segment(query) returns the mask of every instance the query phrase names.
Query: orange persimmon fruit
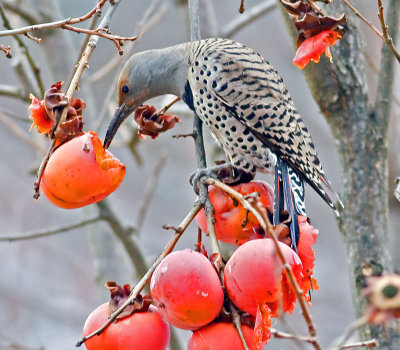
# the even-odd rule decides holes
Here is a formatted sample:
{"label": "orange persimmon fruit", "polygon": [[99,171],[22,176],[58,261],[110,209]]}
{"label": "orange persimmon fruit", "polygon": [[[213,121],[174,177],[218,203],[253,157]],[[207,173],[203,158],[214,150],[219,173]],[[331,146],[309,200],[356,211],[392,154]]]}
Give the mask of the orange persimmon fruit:
{"label": "orange persimmon fruit", "polygon": [[100,140],[95,132],[90,131],[59,146],[51,156],[43,174],[41,185],[41,189],[47,198],[54,204],[60,207],[68,209],[77,208],[100,201],[114,191],[120,184],[125,176],[126,168],[112,153],[104,149]]}
{"label": "orange persimmon fruit", "polygon": [[[245,208],[222,190],[213,186],[209,186],[209,197],[214,209],[215,215],[215,230],[217,238],[224,242],[240,245],[254,238],[262,238],[254,228],[260,224],[252,213],[248,213]],[[259,199],[263,206],[267,210],[272,212],[273,208],[273,191],[270,185],[262,181],[252,181],[231,187],[243,195],[248,195],[252,193],[259,193]],[[204,208],[196,215],[196,221],[203,232],[207,232],[207,223]]]}
{"label": "orange persimmon fruit", "polygon": [[305,39],[298,48],[294,58],[293,62],[298,68],[302,69],[306,67],[310,61],[317,63],[320,61],[320,56],[325,52],[326,56],[332,61],[332,56],[330,52],[329,46],[334,45],[342,36],[337,32],[333,30],[325,30],[314,36]]}

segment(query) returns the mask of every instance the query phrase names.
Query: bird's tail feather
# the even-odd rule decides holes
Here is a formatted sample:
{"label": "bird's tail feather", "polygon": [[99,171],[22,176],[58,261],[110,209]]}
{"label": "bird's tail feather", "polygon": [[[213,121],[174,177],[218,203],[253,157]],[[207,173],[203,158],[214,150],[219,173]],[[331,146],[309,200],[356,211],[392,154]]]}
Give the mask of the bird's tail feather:
{"label": "bird's tail feather", "polygon": [[292,247],[297,253],[297,247],[299,239],[299,233],[298,216],[302,215],[306,216],[305,210],[304,191],[304,186],[303,181],[297,173],[293,171],[291,167],[282,160],[278,160],[275,169],[275,188],[274,195],[275,193],[274,204],[274,225],[279,224],[279,215],[285,204],[291,219],[290,229],[292,242]]}

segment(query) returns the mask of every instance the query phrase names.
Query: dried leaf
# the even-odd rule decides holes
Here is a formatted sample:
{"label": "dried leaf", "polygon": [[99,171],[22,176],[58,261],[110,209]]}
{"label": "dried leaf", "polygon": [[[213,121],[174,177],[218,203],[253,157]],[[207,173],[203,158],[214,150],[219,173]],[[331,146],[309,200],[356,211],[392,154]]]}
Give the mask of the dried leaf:
{"label": "dried leaf", "polygon": [[[125,302],[129,297],[131,291],[130,289],[130,285],[126,284],[123,286],[118,285],[115,281],[110,281],[105,283],[105,288],[109,290],[111,299],[109,303],[109,316],[120,308]],[[131,315],[135,312],[146,312],[148,309],[152,301],[150,296],[146,294],[143,298],[140,294],[135,298],[134,302],[125,307],[125,309],[117,316],[117,320]]]}
{"label": "dried leaf", "polygon": [[[340,26],[346,23],[346,18],[344,14],[338,18],[327,16],[321,17],[314,13],[308,13],[301,19],[295,21],[295,25],[299,32],[299,35],[303,35],[304,39],[314,36],[324,31],[329,30],[336,30]],[[301,43],[298,40],[298,47]]]}
{"label": "dried leaf", "polygon": [[177,116],[173,115],[156,115],[157,110],[154,106],[148,105],[143,105],[136,109],[134,118],[139,128],[139,135],[151,136],[153,139],[157,137],[159,133],[167,131],[175,126],[176,122],[180,122],[180,120]]}
{"label": "dried leaf", "polygon": [[285,8],[285,9],[289,14],[302,17],[303,16],[308,12],[313,11],[312,7],[307,3],[300,0],[293,2],[285,0],[280,0],[280,1]]}

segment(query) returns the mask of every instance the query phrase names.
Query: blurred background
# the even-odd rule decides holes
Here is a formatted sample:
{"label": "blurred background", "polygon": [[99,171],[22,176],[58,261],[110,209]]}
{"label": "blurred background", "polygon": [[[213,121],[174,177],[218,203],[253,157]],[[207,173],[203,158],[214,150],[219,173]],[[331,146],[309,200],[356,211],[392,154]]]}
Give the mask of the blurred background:
{"label": "blurred background", "polygon": [[[0,242],[0,349],[72,349],[81,336],[85,319],[94,308],[108,299],[108,293],[102,287],[107,280],[135,284],[137,277],[123,245],[105,222],[99,222],[81,228],[47,237],[13,242]],[[162,229],[163,224],[178,225],[191,208],[196,198],[188,181],[189,175],[196,167],[193,142],[190,138],[171,138],[173,134],[191,133],[193,117],[183,103],[178,103],[170,110],[181,117],[181,123],[156,139],[141,140],[135,147],[135,155],[125,145],[132,138],[133,118],[128,122],[111,147],[111,151],[128,166],[123,184],[106,200],[123,225],[135,227],[145,190],[161,158],[166,158],[138,236],[133,237],[150,265],[159,254],[173,233]],[[42,195],[37,202],[32,199],[36,171],[48,146],[48,141],[34,130],[29,135],[28,103],[19,98],[0,96],[0,145],[2,160],[0,167],[0,236],[5,236],[43,230],[78,222],[99,215],[95,204],[82,209],[68,210],[55,207]],[[257,18],[231,36],[265,56],[282,75],[297,106],[311,132],[325,170],[337,192],[341,189],[341,169],[334,142],[327,125],[311,96],[301,71],[292,64],[295,51],[279,10],[276,6]],[[331,209],[308,188],[306,199],[311,224],[321,230],[315,247],[317,256],[315,273],[320,289],[313,293],[311,310],[323,345],[332,345],[354,319],[344,247]],[[125,0],[120,3],[110,26],[112,33],[131,37],[141,29],[143,35],[134,45],[132,52],[169,46],[189,40],[187,7],[184,0],[149,1]],[[115,76],[119,75],[120,66],[110,70],[98,80],[99,73],[111,62],[124,59],[127,54],[120,58],[113,42],[101,39],[82,78],[81,89],[74,95],[85,100],[88,106],[83,114],[86,130],[95,130],[102,139],[115,107]],[[58,29],[56,38],[50,33],[34,33],[44,39],[40,45],[22,36],[42,72],[45,88],[60,79],[68,83],[79,55],[84,36]],[[240,2],[230,0],[210,1],[202,0],[200,4],[202,33],[203,37],[224,35],[239,16],[238,9]],[[95,1],[63,0],[42,0],[22,1],[0,0],[0,4],[20,6],[43,20],[44,13],[54,20],[83,15],[94,7]],[[18,68],[27,66],[15,41],[8,37],[2,39],[0,43],[12,46],[14,58],[10,60],[0,54],[0,86],[22,86]],[[362,26],[367,49],[369,91],[373,97],[376,84],[376,68],[379,64],[381,40],[366,26]],[[398,153],[399,105],[397,101],[392,108],[390,173],[391,189],[395,175],[400,175]],[[400,266],[399,239],[399,203],[392,199],[390,213],[392,250],[395,266]],[[378,26],[376,2],[354,1],[355,6],[369,19]],[[194,221],[184,234],[176,249],[193,248],[197,238],[197,226]],[[286,329],[285,321],[289,323],[301,333],[306,334],[305,324],[297,307],[293,316],[273,326],[279,329]],[[295,342],[272,339],[268,349],[297,349]],[[268,1],[246,0],[244,17],[254,8],[263,9]],[[206,131],[206,147],[211,165],[216,146]],[[12,27],[27,25],[20,18],[7,11]],[[171,101],[173,96],[150,101],[159,109]],[[179,331],[183,349],[190,332]],[[271,182],[271,177],[258,175],[257,178]],[[126,44],[123,48],[128,52],[130,45]],[[399,91],[399,81],[393,91]]]}

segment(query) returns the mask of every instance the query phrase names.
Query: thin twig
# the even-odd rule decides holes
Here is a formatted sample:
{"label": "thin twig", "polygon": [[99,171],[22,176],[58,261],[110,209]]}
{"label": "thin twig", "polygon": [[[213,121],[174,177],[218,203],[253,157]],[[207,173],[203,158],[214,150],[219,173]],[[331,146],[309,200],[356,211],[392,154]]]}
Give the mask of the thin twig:
{"label": "thin twig", "polygon": [[47,228],[42,230],[28,232],[26,233],[7,236],[0,236],[0,241],[5,241],[12,242],[16,241],[33,239],[37,238],[50,236],[55,234],[62,233],[78,228],[100,221],[102,219],[101,215],[93,218],[83,220],[73,224],[68,224],[68,225],[51,228]]}
{"label": "thin twig", "polygon": [[[98,41],[98,36],[92,36],[87,45],[82,55],[78,66],[66,92],[65,97],[66,105],[62,111],[58,121],[54,129],[53,134],[54,135],[59,125],[64,122],[67,115],[68,107],[73,95],[77,88],[81,77],[83,72],[88,65],[88,62],[93,52],[97,45]],[[40,195],[40,184],[43,173],[45,168],[52,153],[54,149],[55,141],[54,137],[53,140],[46,155],[43,160],[39,168],[37,177],[37,181],[35,183],[35,189],[34,198],[37,199]],[[115,0],[110,7],[107,12],[105,16],[101,22],[98,28],[104,28],[108,26],[115,11],[120,1]],[[103,3],[104,4],[105,0],[102,0],[95,9]]]}
{"label": "thin twig", "polygon": [[96,7],[94,8],[84,16],[75,18],[69,18],[57,21],[46,23],[30,25],[30,26],[23,27],[10,30],[0,31],[0,37],[28,33],[33,31],[42,30],[53,28],[59,28],[65,25],[73,25],[85,21],[94,15],[100,13],[101,9],[108,0],[100,0]]}
{"label": "thin twig", "polygon": [[270,331],[272,336],[276,337],[274,338],[286,339],[290,339],[308,343],[313,344],[314,344],[315,339],[314,337],[310,337],[293,334],[288,333],[276,330],[277,329],[271,328]]}
{"label": "thin twig", "polygon": [[290,284],[294,291],[301,308],[303,316],[308,327],[309,334],[313,339],[312,343],[316,350],[320,350],[321,348],[316,336],[317,336],[316,328],[313,321],[306,302],[304,298],[303,293],[299,286],[292,270],[290,266],[287,262],[279,244],[279,241],[275,232],[275,229],[269,221],[267,216],[263,215],[238,192],[234,190],[229,186],[215,179],[208,178],[203,181],[209,185],[214,185],[230,195],[241,203],[243,207],[251,212],[257,219],[265,232],[270,235],[274,243],[277,254],[282,263]]}
{"label": "thin twig", "polygon": [[38,14],[33,12],[34,11],[32,7],[33,6],[27,6],[23,4],[19,1],[18,2],[7,0],[0,0],[0,4],[2,4],[6,10],[7,10],[17,15],[29,24],[33,24],[37,23],[41,21]]}
{"label": "thin twig", "polygon": [[116,214],[112,209],[107,200],[104,200],[97,203],[96,204],[100,212],[101,218],[110,226],[114,233],[121,242],[125,249],[134,267],[138,277],[142,276],[148,269],[145,259],[144,255],[140,249],[136,241],[132,235],[132,231],[130,227],[125,227],[121,222]]}
{"label": "thin twig", "polygon": [[150,202],[159,179],[160,174],[166,163],[167,157],[165,154],[159,160],[156,166],[153,171],[152,175],[150,179],[146,185],[139,209],[137,221],[134,233],[138,235],[142,228],[145,216],[149,206]]}
{"label": "thin twig", "polygon": [[366,348],[370,348],[379,346],[379,342],[375,339],[370,339],[372,340],[368,340],[344,345],[339,348],[334,348],[330,350],[340,350],[347,349],[364,347]]}
{"label": "thin twig", "polygon": [[239,336],[241,340],[244,350],[249,350],[249,348],[246,341],[243,333],[242,328],[240,317],[240,316],[236,308],[230,300],[229,303],[229,310],[231,314],[233,324],[236,329]]}
{"label": "thin twig", "polygon": [[94,336],[101,334],[117,317],[128,305],[132,303],[137,296],[142,290],[145,286],[150,280],[153,273],[156,268],[161,262],[173,249],[185,230],[200,210],[202,208],[202,204],[197,202],[189,213],[188,213],[179,226],[178,229],[169,241],[163,251],[157,259],[138,283],[133,289],[129,297],[121,307],[111,315],[107,322],[100,328],[89,335],[81,339],[75,346],[79,347],[86,341]]}
{"label": "thin twig", "polygon": [[0,51],[3,51],[5,53],[6,57],[10,59],[12,58],[11,47],[9,46],[0,45]]}
{"label": "thin twig", "polygon": [[24,90],[18,87],[10,85],[1,85],[0,83],[0,95],[5,96],[17,98],[25,102],[29,102],[30,100],[29,95],[26,94]]}
{"label": "thin twig", "polygon": [[352,323],[344,333],[341,340],[339,341],[337,347],[335,348],[339,349],[344,345],[357,330],[364,326],[368,323],[367,319],[365,317],[361,317]]}
{"label": "thin twig", "polygon": [[32,147],[42,154],[43,153],[45,152],[45,148],[39,143],[35,142],[32,138],[28,136],[24,130],[20,127],[16,121],[0,111],[0,122],[4,124],[9,130],[13,132],[13,134],[23,141],[28,145]]}
{"label": "thin twig", "polygon": [[169,103],[157,111],[152,115],[152,119],[154,116],[154,118],[161,115],[165,114],[166,111],[172,106],[179,101],[180,101],[181,98],[177,97],[174,99]]}
{"label": "thin twig", "polygon": [[388,31],[388,27],[385,22],[383,10],[382,0],[377,0],[378,2],[378,17],[380,21],[382,30],[382,37],[385,42],[387,45],[391,50],[395,56],[398,62],[400,63],[400,55],[396,48],[395,47],[392,38],[389,36]]}
{"label": "thin twig", "polygon": [[374,31],[385,43],[391,50],[399,63],[400,61],[400,55],[393,43],[393,41],[390,37],[387,32],[387,26],[386,26],[383,14],[383,8],[381,0],[378,0],[378,4],[379,10],[378,15],[381,25],[383,32],[383,33],[378,30],[372,23],[372,22],[366,19],[348,0],[342,0],[354,13]]}
{"label": "thin twig", "polygon": [[372,22],[365,18],[348,0],[342,0],[345,4],[347,6],[353,11],[356,16],[357,16],[371,28],[377,35],[383,39],[382,33],[372,24]]}
{"label": "thin twig", "polygon": [[[202,182],[200,185],[200,193],[199,197],[204,200],[204,207],[207,220],[207,228],[211,244],[211,250],[213,257],[214,264],[218,272],[222,271],[222,256],[215,233],[214,222],[214,211],[208,195],[208,186]],[[199,169],[203,169],[207,167],[202,128],[202,122],[196,113],[194,113],[193,129],[197,166]],[[190,29],[191,41],[200,40],[200,30],[199,7],[198,0],[189,0],[189,9]]]}
{"label": "thin twig", "polygon": [[[158,6],[159,0],[153,0],[149,7],[145,12],[142,19],[139,22],[135,31],[137,40],[141,39],[145,34],[163,18],[167,10],[166,4],[162,4],[162,6]],[[118,67],[121,62],[120,56],[115,56],[110,60],[90,77],[90,83],[94,84],[101,80],[113,70]],[[125,55],[129,57],[133,45],[124,49]],[[152,15],[156,8],[158,9],[156,13]]]}
{"label": "thin twig", "polygon": [[32,124],[32,120],[29,118],[25,116],[21,116],[15,113],[16,112],[11,112],[11,111],[5,108],[0,107],[0,113],[2,113],[11,118],[12,119],[26,123]]}
{"label": "thin twig", "polygon": [[65,24],[60,27],[74,32],[81,33],[89,34],[90,35],[102,37],[112,41],[116,46],[120,55],[122,55],[123,51],[121,47],[121,43],[125,41],[134,41],[138,38],[136,37],[124,37],[110,34],[107,28],[103,27],[100,27],[94,30],[74,27],[66,24]]}
{"label": "thin twig", "polygon": [[256,20],[269,12],[276,7],[277,4],[275,0],[271,0],[269,1],[264,1],[254,6],[248,10],[243,14],[239,15],[227,24],[220,32],[219,36],[222,37],[231,38],[235,34],[246,26],[252,23]]}
{"label": "thin twig", "polygon": [[[40,69],[34,60],[31,54],[29,49],[18,35],[13,35],[14,39],[15,39],[22,50],[22,51],[26,57],[29,65],[32,71],[36,81],[38,87],[40,92],[40,96],[43,96],[45,92],[43,81],[42,81]],[[7,17],[3,10],[2,6],[0,6],[0,17],[1,15],[3,21],[4,27],[10,30],[12,29]]]}

